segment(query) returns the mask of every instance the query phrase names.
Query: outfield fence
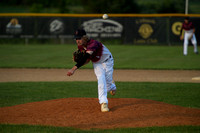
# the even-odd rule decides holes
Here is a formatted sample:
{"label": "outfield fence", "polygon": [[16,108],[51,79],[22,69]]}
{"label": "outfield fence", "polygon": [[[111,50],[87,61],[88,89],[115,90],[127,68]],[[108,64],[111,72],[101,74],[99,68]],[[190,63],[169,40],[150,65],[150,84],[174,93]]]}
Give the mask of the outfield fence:
{"label": "outfield fence", "polygon": [[[186,16],[185,14],[109,14],[109,19],[102,19],[102,14],[51,14],[43,13],[45,14],[25,13],[0,13],[0,39],[6,39],[17,38],[26,39],[27,44],[29,39],[60,39],[62,44],[67,40],[72,40],[74,32],[77,28],[84,28],[88,34],[91,38],[108,40],[113,39],[119,40],[124,44],[162,44],[169,45],[182,44],[179,38],[181,26],[183,21]],[[196,28],[196,37],[198,42],[200,42],[200,14],[189,14],[190,19],[194,24]]]}

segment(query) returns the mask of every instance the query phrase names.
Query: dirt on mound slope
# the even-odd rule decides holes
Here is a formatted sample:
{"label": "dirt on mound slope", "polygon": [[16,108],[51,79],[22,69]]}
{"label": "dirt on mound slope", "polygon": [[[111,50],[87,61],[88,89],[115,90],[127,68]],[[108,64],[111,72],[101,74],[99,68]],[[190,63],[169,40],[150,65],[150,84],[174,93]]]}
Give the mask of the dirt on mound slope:
{"label": "dirt on mound slope", "polygon": [[118,128],[140,127],[161,126],[166,126],[189,125],[200,125],[200,110],[198,109],[189,108],[173,105],[168,104],[161,102],[151,100],[128,98],[109,98],[109,104],[110,112],[104,113],[100,112],[100,106],[97,98],[66,98],[64,99],[60,99],[29,103],[25,104],[17,105],[9,107],[4,107],[0,108],[0,123],[25,124],[58,126],[67,127],[71,127],[83,129],[101,128],[105,129]]}

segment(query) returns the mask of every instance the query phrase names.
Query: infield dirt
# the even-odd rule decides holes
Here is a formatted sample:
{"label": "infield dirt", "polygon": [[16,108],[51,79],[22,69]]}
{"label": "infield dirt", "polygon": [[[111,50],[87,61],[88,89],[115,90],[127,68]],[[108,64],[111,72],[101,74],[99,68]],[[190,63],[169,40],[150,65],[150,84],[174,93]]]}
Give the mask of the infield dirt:
{"label": "infield dirt", "polygon": [[[93,69],[81,69],[76,71],[74,75],[70,77],[66,76],[68,69],[9,69],[5,68],[5,69],[0,68],[0,82],[18,82],[23,81],[21,82],[32,81],[83,81],[96,81],[96,77]],[[140,82],[189,82],[200,83],[200,80],[192,80],[192,78],[196,77],[200,77],[200,70],[122,70],[116,69],[118,70],[114,70],[114,72],[113,77],[115,81],[119,81]]]}

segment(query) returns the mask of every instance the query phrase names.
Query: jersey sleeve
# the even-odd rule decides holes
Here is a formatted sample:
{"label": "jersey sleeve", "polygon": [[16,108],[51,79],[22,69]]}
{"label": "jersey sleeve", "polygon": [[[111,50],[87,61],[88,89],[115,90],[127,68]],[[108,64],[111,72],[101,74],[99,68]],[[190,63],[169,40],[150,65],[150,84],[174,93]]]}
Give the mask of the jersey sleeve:
{"label": "jersey sleeve", "polygon": [[102,55],[103,46],[102,45],[100,42],[93,40],[91,40],[88,45],[87,48],[86,52],[89,51],[87,52],[92,51],[92,54],[90,58],[92,61],[93,62],[97,62],[99,59],[100,61],[100,59]]}
{"label": "jersey sleeve", "polygon": [[89,45],[88,46],[86,51],[93,51],[93,52],[97,51],[98,47],[98,43],[97,45],[95,42],[93,42]]}

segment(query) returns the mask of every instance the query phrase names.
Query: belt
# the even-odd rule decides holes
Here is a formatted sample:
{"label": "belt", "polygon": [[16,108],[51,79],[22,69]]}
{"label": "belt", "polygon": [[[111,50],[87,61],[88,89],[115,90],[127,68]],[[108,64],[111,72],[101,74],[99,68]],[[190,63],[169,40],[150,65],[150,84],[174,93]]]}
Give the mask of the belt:
{"label": "belt", "polygon": [[107,62],[111,57],[111,54],[110,56],[103,62]]}

